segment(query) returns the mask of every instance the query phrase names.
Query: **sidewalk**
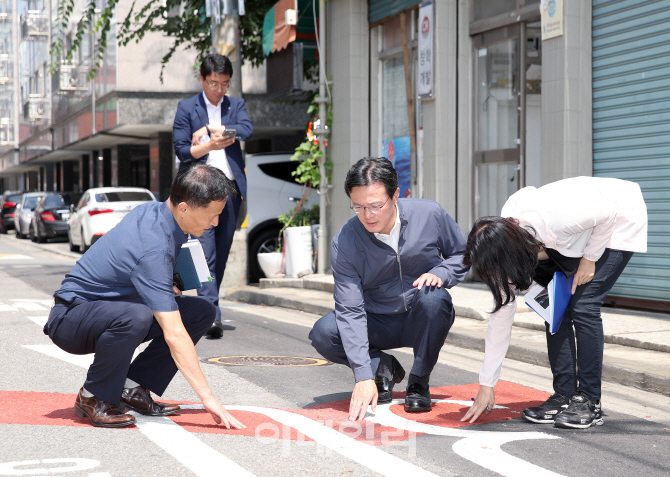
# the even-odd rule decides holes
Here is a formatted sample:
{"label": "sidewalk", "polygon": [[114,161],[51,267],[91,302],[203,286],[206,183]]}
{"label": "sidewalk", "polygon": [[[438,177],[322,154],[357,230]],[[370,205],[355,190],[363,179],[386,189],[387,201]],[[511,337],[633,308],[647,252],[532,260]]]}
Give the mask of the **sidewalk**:
{"label": "sidewalk", "polygon": [[[605,336],[605,346],[603,370],[603,380],[630,386],[670,396],[670,315],[657,313],[609,308],[604,308],[602,313]],[[301,279],[262,279],[259,286],[232,287],[226,290],[225,299],[253,304],[284,307],[324,316],[334,309],[333,292],[333,277],[329,275],[312,275]],[[483,284],[463,283],[450,290],[457,317],[447,339],[447,343],[459,347],[483,351],[489,311],[492,307],[492,296]],[[506,358],[549,367],[544,332],[544,321],[527,307],[521,298],[517,298],[518,306],[511,343]]]}

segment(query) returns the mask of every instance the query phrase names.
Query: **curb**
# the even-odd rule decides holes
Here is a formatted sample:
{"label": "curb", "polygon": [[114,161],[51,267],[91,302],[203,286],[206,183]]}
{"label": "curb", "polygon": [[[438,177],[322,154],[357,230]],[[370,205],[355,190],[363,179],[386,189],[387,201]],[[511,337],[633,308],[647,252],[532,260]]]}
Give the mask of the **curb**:
{"label": "curb", "polygon": [[[602,373],[602,381],[609,381],[655,393],[670,396],[670,378],[655,375],[640,371],[618,366],[603,364]],[[333,311],[332,307],[306,302],[300,300],[280,297],[259,290],[239,289],[229,289],[225,296],[227,300],[238,301],[258,305],[277,306],[320,315],[324,315]],[[548,353],[510,343],[506,358],[518,361],[545,367],[549,367]],[[453,331],[447,337],[446,344],[462,348],[485,352],[485,340]],[[483,320],[481,312],[471,307],[454,306],[456,315],[460,317]],[[636,341],[611,335],[604,340],[608,343],[627,346]],[[527,323],[522,323],[520,327],[544,332],[544,326]],[[666,352],[665,346],[651,344],[647,347],[637,346],[637,348]]]}
{"label": "curb", "polygon": [[276,306],[319,315],[325,315],[333,311],[333,308],[326,306],[310,303],[305,303],[304,301],[274,296],[270,294],[265,294],[254,290],[242,289],[229,290],[225,293],[225,299],[257,305]]}
{"label": "curb", "polygon": [[66,252],[49,248],[49,247],[31,242],[30,241],[30,245],[31,245],[42,250],[61,255],[71,258],[79,259],[84,255],[82,254],[76,254],[72,252]]}

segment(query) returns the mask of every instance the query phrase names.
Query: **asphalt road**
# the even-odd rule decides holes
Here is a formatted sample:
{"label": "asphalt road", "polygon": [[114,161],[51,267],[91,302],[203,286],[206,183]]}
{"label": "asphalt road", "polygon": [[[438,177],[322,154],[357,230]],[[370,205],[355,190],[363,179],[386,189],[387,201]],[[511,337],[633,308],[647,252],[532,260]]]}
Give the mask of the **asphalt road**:
{"label": "asphalt road", "polygon": [[[76,259],[48,252],[10,235],[0,236],[0,475],[53,475],[98,477],[215,475],[300,476],[437,475],[444,476],[543,475],[587,476],[670,475],[670,422],[663,413],[646,417],[645,406],[664,401],[670,410],[670,398],[609,384],[603,404],[607,415],[604,426],[576,432],[527,423],[518,416],[522,409],[545,399],[550,386],[548,369],[507,361],[496,394],[499,408],[491,413],[485,423],[463,426],[459,419],[477,390],[477,372],[482,353],[446,346],[431,378],[432,396],[437,402],[432,413],[406,415],[399,404],[380,406],[361,423],[349,424],[346,411],[353,382],[351,371],[341,365],[320,365],[307,337],[314,315],[279,309],[222,301],[222,318],[230,320],[222,340],[201,340],[197,346],[202,368],[214,392],[249,427],[243,431],[228,431],[217,426],[198,405],[196,396],[179,373],[162,399],[194,404],[172,418],[142,418],[135,427],[120,429],[95,429],[72,413],[73,398],[83,382],[91,356],[72,356],[58,351],[40,329],[49,311],[51,295]],[[223,365],[216,363],[237,356],[250,357],[257,365],[263,356],[311,358],[290,366]],[[412,367],[411,349],[394,352],[407,371]],[[395,397],[401,402],[406,381],[397,385]],[[47,248],[67,251],[67,244],[47,244]]]}

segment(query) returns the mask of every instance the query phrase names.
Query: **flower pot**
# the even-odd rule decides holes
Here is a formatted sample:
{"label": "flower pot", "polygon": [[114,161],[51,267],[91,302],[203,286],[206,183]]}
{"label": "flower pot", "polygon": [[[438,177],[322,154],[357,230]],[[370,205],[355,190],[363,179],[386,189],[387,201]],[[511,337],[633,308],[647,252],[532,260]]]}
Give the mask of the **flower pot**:
{"label": "flower pot", "polygon": [[299,273],[303,272],[312,273],[312,254],[313,256],[311,226],[292,227],[287,228],[284,232],[285,254],[285,264],[286,276],[294,278],[298,276]]}
{"label": "flower pot", "polygon": [[279,278],[284,277],[284,273],[282,273],[282,253],[258,253],[257,257],[259,265],[267,278]]}

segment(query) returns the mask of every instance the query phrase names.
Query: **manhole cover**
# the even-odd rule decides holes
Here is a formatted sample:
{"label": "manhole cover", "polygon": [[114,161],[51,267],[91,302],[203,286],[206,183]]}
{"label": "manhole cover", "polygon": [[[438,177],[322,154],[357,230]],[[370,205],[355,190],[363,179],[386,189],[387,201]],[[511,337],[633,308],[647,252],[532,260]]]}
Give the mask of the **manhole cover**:
{"label": "manhole cover", "polygon": [[209,363],[230,366],[287,366],[294,367],[331,365],[332,363],[324,359],[300,357],[274,356],[224,356],[205,359],[204,361]]}

